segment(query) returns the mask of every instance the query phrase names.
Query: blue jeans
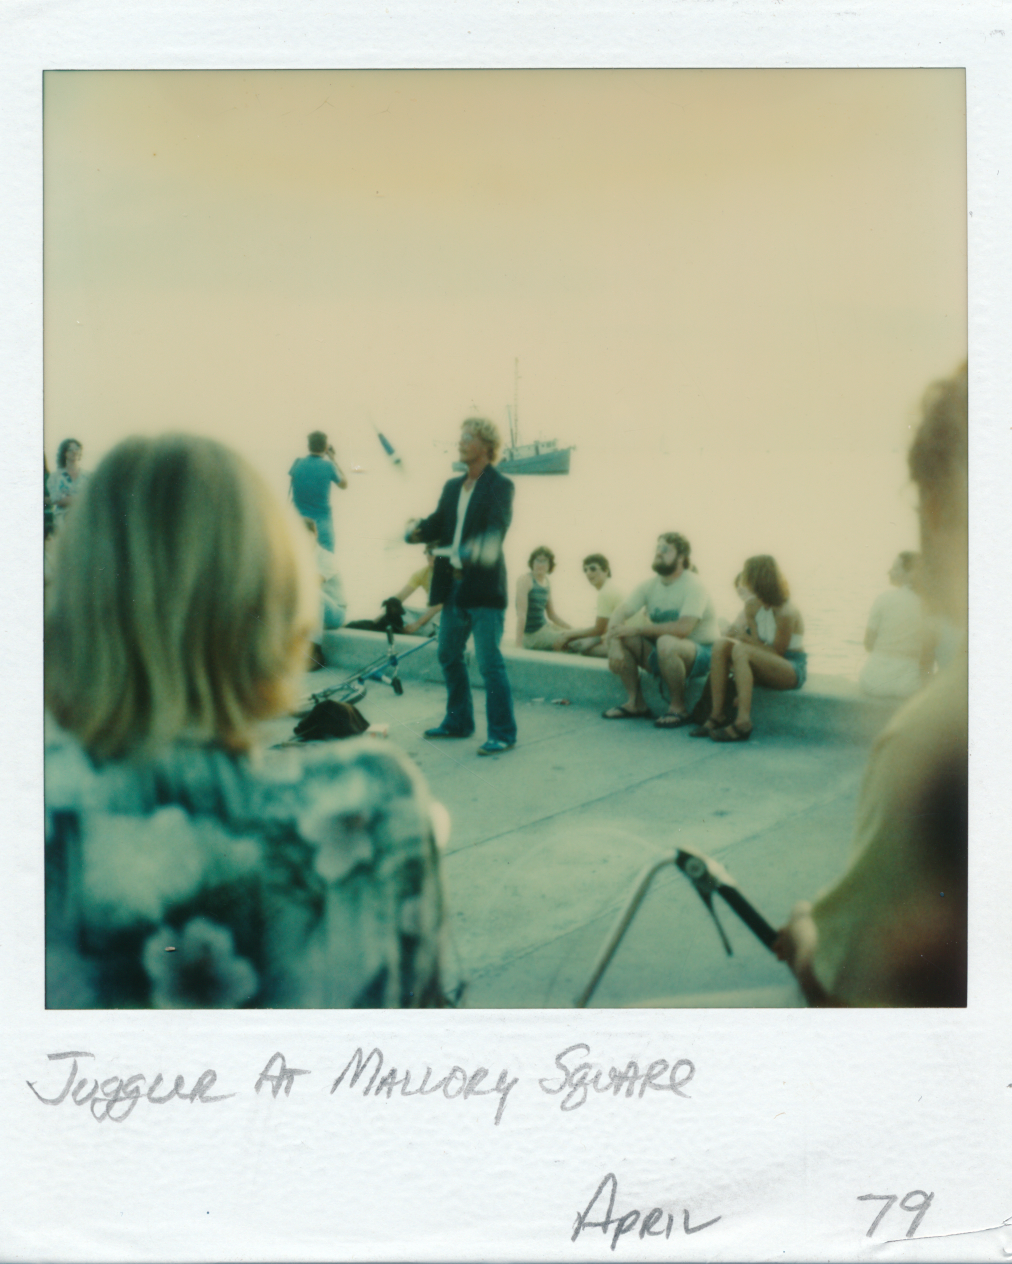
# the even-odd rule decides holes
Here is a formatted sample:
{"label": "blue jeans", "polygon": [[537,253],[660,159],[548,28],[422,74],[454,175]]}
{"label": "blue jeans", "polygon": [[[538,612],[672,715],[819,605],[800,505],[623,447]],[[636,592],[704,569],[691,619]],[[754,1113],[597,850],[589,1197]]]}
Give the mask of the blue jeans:
{"label": "blue jeans", "polygon": [[471,689],[467,669],[464,663],[464,651],[469,635],[473,633],[477,662],[485,685],[488,738],[511,744],[516,743],[517,733],[511,691],[503,658],[499,648],[504,626],[505,611],[486,607],[462,608],[457,603],[459,584],[455,583],[443,606],[439,631],[438,657],[447,687],[447,707],[443,725],[452,731],[469,735],[475,728]]}
{"label": "blue jeans", "polygon": [[807,652],[803,650],[797,650],[787,649],[784,653],[785,659],[794,667],[798,681],[793,688],[798,689],[804,686],[807,676]]}
{"label": "blue jeans", "polygon": [[338,630],[346,620],[346,606],[339,604],[326,594],[324,592],[321,596],[322,622],[325,630]]}
{"label": "blue jeans", "polygon": [[[712,650],[712,645],[701,645],[697,643],[694,659],[686,674],[686,681],[706,676],[710,670]],[[655,676],[660,676],[660,668],[656,647],[650,652],[647,666],[650,673]]]}
{"label": "blue jeans", "polygon": [[315,514],[303,513],[303,517],[310,517],[315,521],[317,530],[317,538],[319,545],[330,552],[334,551],[335,542],[333,524],[332,511],[328,510],[323,514]]}

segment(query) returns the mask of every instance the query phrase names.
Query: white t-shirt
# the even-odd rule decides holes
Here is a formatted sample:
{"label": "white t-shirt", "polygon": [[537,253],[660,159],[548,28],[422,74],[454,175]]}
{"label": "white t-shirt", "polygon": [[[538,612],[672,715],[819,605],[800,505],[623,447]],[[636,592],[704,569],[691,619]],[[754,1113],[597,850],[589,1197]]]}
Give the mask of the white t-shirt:
{"label": "white t-shirt", "polygon": [[609,618],[622,603],[624,599],[613,579],[609,577],[598,591],[596,610],[596,617]]}
{"label": "white t-shirt", "polygon": [[462,569],[462,561],[460,555],[460,549],[464,519],[475,484],[467,489],[466,480],[461,487],[458,502],[455,531],[449,554],[451,565],[457,569]]}
{"label": "white t-shirt", "polygon": [[925,632],[925,618],[921,598],[908,587],[899,587],[888,590],[875,599],[868,618],[868,629],[876,633],[874,652],[887,655],[920,659]]}
{"label": "white t-shirt", "polygon": [[688,638],[699,644],[706,645],[716,640],[719,633],[714,607],[707,591],[695,572],[684,571],[677,579],[667,583],[659,576],[644,582],[635,589],[626,603],[626,607],[634,612],[646,607],[652,623],[671,623],[687,616],[699,620]]}

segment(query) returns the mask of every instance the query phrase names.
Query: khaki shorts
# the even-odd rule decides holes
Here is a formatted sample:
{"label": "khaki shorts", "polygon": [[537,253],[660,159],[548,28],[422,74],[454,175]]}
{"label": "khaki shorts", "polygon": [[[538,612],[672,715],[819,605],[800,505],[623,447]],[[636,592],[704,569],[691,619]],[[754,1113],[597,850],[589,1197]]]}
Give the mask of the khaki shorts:
{"label": "khaki shorts", "polygon": [[523,634],[523,648],[533,650],[552,650],[557,642],[562,638],[565,632],[547,623],[536,631]]}

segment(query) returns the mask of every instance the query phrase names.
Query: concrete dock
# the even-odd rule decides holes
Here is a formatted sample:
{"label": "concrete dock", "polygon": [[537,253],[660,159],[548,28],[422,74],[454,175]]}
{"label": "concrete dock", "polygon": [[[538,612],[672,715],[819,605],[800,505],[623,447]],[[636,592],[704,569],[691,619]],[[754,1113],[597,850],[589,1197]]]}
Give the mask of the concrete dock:
{"label": "concrete dock", "polygon": [[[775,927],[783,923],[796,899],[809,898],[841,872],[848,860],[859,785],[872,739],[894,708],[862,699],[848,682],[814,676],[801,692],[757,692],[752,740],[724,746],[638,721],[604,721],[599,712],[623,696],[603,660],[506,650],[520,736],[515,750],[488,759],[475,756],[485,733],[483,692],[475,691],[477,733],[467,740],[427,741],[422,732],[441,721],[445,696],[433,643],[399,663],[404,695],[373,681],[359,707],[371,723],[389,725],[389,738],[415,761],[453,820],[443,867],[455,964],[468,984],[464,1004],[475,1008],[571,1006],[586,982],[601,946],[644,866],[683,845],[706,852],[726,866],[744,893]],[[787,971],[718,898],[718,915],[734,949],[729,957],[701,900],[682,874],[670,867],[660,873],[591,1002],[595,1005],[769,1006],[798,1003]],[[373,633],[327,633],[327,669],[306,678],[310,690],[325,688],[384,654],[386,641]],[[418,638],[397,638],[398,653],[419,644]],[[657,714],[665,707],[655,690],[647,696]]]}

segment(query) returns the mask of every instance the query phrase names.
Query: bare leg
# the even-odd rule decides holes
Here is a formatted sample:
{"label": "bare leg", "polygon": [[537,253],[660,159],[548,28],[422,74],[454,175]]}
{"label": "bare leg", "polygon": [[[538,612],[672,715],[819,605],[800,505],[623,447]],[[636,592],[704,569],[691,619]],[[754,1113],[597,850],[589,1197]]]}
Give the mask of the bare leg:
{"label": "bare leg", "polygon": [[737,708],[736,723],[742,728],[751,728],[750,716],[753,690],[753,679],[749,651],[753,647],[741,642],[736,642],[732,650],[731,655],[737,689]]}
{"label": "bare leg", "polygon": [[657,639],[657,653],[661,676],[668,688],[670,695],[668,714],[685,715],[684,693],[687,674],[695,658],[696,648],[693,642],[675,636],[663,635]]}
{"label": "bare leg", "polygon": [[681,715],[684,711],[685,666],[675,647],[675,638],[668,636],[661,636],[655,641],[661,678],[667,687],[670,695],[668,714]]}
{"label": "bare leg", "polygon": [[723,718],[732,650],[737,642],[730,638],[717,638],[712,648],[710,671],[710,681],[712,701],[710,720],[719,720]]}
{"label": "bare leg", "polygon": [[611,641],[608,657],[609,669],[619,677],[627,692],[625,707],[629,712],[643,712],[647,709],[640,682],[639,667],[640,649],[643,638],[635,637],[628,640],[616,638]]}
{"label": "bare leg", "polygon": [[738,690],[736,726],[743,729],[752,729],[750,716],[754,681],[767,688],[790,689],[796,685],[797,677],[794,666],[780,655],[767,648],[738,642],[731,653]]}

